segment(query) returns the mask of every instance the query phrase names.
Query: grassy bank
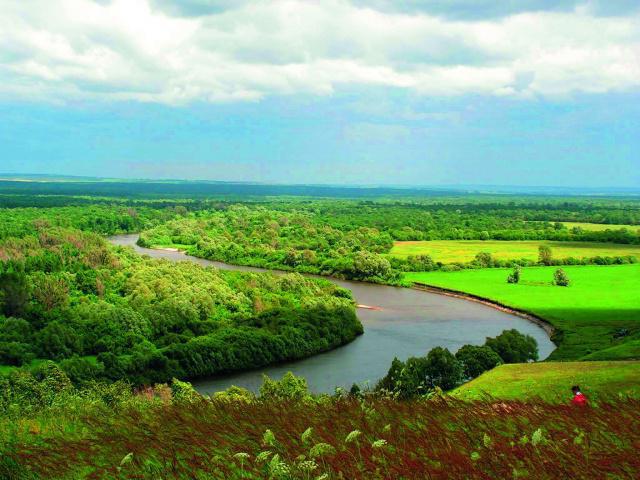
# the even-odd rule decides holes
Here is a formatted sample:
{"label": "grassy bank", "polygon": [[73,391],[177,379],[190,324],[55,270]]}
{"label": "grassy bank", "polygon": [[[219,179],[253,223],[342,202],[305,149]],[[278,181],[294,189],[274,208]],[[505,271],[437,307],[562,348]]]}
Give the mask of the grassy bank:
{"label": "grassy bank", "polygon": [[571,397],[570,386],[578,384],[590,399],[609,398],[618,394],[640,398],[640,361],[609,361],[607,362],[549,362],[502,365],[459,387],[452,393],[455,397],[467,400],[481,399],[489,395],[495,398],[511,400],[524,400],[534,397],[539,397],[552,402],[567,402]]}
{"label": "grassy bank", "polygon": [[640,264],[609,266],[584,266],[564,267],[571,281],[570,287],[559,287],[551,284],[555,267],[534,267],[522,269],[521,283],[509,285],[506,281],[509,269],[497,269],[464,270],[455,272],[422,272],[405,274],[405,279],[412,282],[464,292],[492,300],[513,308],[529,312],[546,320],[556,327],[558,332],[555,339],[558,346],[549,359],[562,360],[595,359],[606,360],[640,359],[640,293]]}
{"label": "grassy bank", "polygon": [[635,256],[640,257],[640,245],[630,245],[610,243],[582,242],[568,242],[537,240],[524,241],[470,240],[434,240],[432,241],[405,241],[395,242],[389,255],[401,258],[405,258],[410,255],[429,255],[436,261],[445,263],[464,262],[472,261],[479,252],[490,252],[494,258],[502,260],[525,259],[536,261],[538,257],[538,249],[540,245],[548,245],[552,250],[556,259],[571,258],[588,258],[598,256],[608,257],[623,256]]}

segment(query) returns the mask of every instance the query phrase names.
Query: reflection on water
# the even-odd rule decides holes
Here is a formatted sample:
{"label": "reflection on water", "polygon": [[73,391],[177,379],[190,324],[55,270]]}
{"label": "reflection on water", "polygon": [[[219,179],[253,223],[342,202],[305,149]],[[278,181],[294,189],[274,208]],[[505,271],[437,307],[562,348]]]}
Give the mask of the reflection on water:
{"label": "reflection on water", "polygon": [[[306,378],[311,390],[315,392],[333,392],[336,386],[348,388],[353,382],[363,384],[367,381],[372,385],[386,373],[393,358],[397,357],[403,360],[410,356],[423,355],[435,346],[445,347],[454,352],[463,344],[482,344],[487,336],[495,336],[505,329],[515,328],[523,333],[531,335],[537,340],[541,359],[546,358],[555,347],[541,327],[523,318],[471,301],[417,290],[332,279],[335,283],[350,289],[359,304],[382,307],[382,310],[358,309],[358,315],[364,326],[365,333],[350,344],[307,359],[216,378],[196,380],[191,383],[202,393],[210,393],[235,385],[256,391],[262,382],[262,375],[266,374],[272,377],[279,377],[288,371]],[[182,253],[145,249],[135,245],[137,234],[110,237],[110,241],[115,244],[132,246],[137,252],[157,258],[164,258],[174,261],[191,261],[201,265],[230,270],[265,271],[258,268],[237,266],[190,257]]]}

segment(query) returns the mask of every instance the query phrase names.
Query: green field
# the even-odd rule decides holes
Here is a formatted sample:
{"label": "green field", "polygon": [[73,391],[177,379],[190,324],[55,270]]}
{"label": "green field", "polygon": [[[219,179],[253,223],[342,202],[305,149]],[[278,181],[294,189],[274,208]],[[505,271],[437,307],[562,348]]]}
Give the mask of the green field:
{"label": "green field", "polygon": [[525,400],[535,396],[556,402],[568,402],[571,398],[570,386],[577,384],[590,399],[612,397],[620,394],[640,398],[640,361],[618,361],[616,362],[550,362],[502,365],[457,388],[452,394],[457,397],[470,400],[483,398],[487,395],[502,399],[518,399]]}
{"label": "green field", "polygon": [[[532,313],[548,321],[558,329],[558,333],[554,339],[559,347],[551,354],[550,359],[565,360],[591,359],[595,360],[640,359],[640,274],[640,264],[608,266],[571,266],[563,267],[572,282],[569,287],[558,287],[551,284],[555,267],[532,267],[522,269],[521,284],[509,284],[505,281],[510,269],[484,269],[447,272],[443,271],[406,273],[404,278],[409,281],[468,293],[496,301],[511,307]],[[618,339],[613,336],[621,329],[628,329],[628,335]]]}
{"label": "green field", "polygon": [[578,227],[585,231],[599,231],[612,230],[627,229],[633,232],[636,231],[640,231],[640,225],[613,224],[598,224],[594,223],[572,222],[560,222],[564,225],[569,229],[576,227]]}
{"label": "green field", "polygon": [[538,249],[540,245],[548,245],[552,250],[555,258],[565,258],[569,257],[582,258],[600,256],[624,256],[631,255],[640,257],[640,245],[631,245],[608,243],[586,242],[568,242],[537,240],[533,241],[461,240],[435,240],[431,241],[406,241],[396,242],[390,253],[391,256],[405,258],[410,255],[429,255],[436,261],[447,263],[472,261],[479,252],[490,252],[494,258],[503,260],[516,259],[538,260]]}

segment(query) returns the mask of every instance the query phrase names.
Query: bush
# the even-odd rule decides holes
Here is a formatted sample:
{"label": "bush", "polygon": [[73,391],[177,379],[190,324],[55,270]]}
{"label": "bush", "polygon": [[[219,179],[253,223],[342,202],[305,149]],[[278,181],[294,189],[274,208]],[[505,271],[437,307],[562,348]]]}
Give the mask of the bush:
{"label": "bush", "polygon": [[279,380],[274,380],[263,374],[263,383],[260,388],[259,392],[262,399],[269,400],[283,400],[287,399],[294,400],[301,400],[309,397],[307,383],[305,378],[295,376],[292,372],[288,372]]}
{"label": "bush", "polygon": [[456,352],[455,357],[463,366],[465,378],[472,379],[502,363],[502,359],[494,350],[487,346],[464,345]]}
{"label": "bush", "polygon": [[507,282],[511,284],[515,284],[519,283],[521,274],[521,267],[516,265],[513,270],[511,274],[507,277]]}
{"label": "bush", "polygon": [[534,361],[538,359],[538,350],[537,341],[529,335],[525,335],[512,328],[511,330],[504,330],[501,334],[494,338],[487,338],[484,344],[498,354],[504,363],[524,363],[530,361]]}
{"label": "bush", "polygon": [[553,283],[558,286],[569,286],[570,282],[570,281],[566,273],[563,269],[557,269],[554,273],[554,281]]}

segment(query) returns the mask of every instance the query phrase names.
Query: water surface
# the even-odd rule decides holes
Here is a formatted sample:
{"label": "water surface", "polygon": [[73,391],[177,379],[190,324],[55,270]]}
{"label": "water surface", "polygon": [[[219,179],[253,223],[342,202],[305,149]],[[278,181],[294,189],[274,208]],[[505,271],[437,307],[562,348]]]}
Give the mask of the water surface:
{"label": "water surface", "polygon": [[[386,373],[394,356],[404,361],[407,357],[425,355],[432,347],[443,346],[454,352],[464,344],[482,344],[487,336],[496,336],[505,329],[515,328],[521,332],[533,336],[538,342],[540,359],[546,358],[555,347],[542,327],[518,316],[497,310],[482,304],[458,298],[405,288],[386,286],[328,278],[333,282],[351,290],[358,304],[380,307],[381,311],[359,308],[357,313],[364,326],[364,334],[349,344],[328,352],[298,361],[220,377],[194,380],[193,384],[200,393],[210,393],[235,385],[256,391],[262,382],[262,374],[280,378],[287,370],[306,378],[311,390],[315,392],[333,392],[336,386],[347,388],[354,382],[362,385],[368,382],[372,385]],[[175,261],[190,261],[203,266],[211,266],[225,270],[266,271],[260,268],[232,265],[193,257],[180,252],[146,249],[136,245],[138,234],[113,236],[109,240],[114,244],[131,246],[139,253]]]}

